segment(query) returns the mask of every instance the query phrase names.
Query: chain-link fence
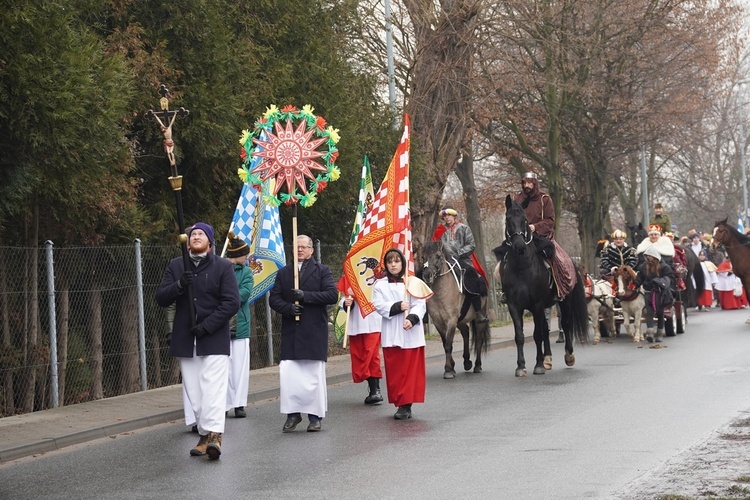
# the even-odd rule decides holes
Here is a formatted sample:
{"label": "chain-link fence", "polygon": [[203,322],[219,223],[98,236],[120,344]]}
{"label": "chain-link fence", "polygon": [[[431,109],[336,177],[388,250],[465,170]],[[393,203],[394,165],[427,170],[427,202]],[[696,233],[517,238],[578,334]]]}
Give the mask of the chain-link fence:
{"label": "chain-link fence", "polygon": [[[168,357],[166,339],[169,332],[166,310],[156,304],[154,296],[169,260],[180,255],[179,246],[142,246],[137,239],[133,245],[100,247],[55,248],[51,241],[44,248],[22,248],[0,247],[0,390],[0,417],[130,393],[179,383],[179,365],[175,358]],[[278,363],[281,318],[268,307],[267,296],[253,303],[251,342],[251,370]],[[327,264],[338,280],[347,248],[342,245],[322,245],[316,240],[316,258]],[[494,280],[491,276],[490,315],[503,320],[503,308],[497,308]],[[289,245],[285,251],[291,259],[293,249]]]}

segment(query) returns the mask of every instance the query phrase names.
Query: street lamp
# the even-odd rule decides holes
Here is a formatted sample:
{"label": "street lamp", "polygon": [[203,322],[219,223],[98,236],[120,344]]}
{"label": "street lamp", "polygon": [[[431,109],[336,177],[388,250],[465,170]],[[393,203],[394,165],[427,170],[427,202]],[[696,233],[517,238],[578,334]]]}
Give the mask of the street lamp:
{"label": "street lamp", "polygon": [[[155,118],[159,125],[164,137],[163,146],[169,162],[171,175],[168,179],[175,195],[179,229],[179,239],[181,243],[184,268],[186,270],[190,269],[190,261],[187,244],[187,237],[185,233],[185,229],[181,194],[182,184],[182,176],[178,174],[174,152],[174,142],[172,136],[172,128],[177,116],[187,116],[190,112],[182,107],[176,111],[169,111],[169,92],[165,85],[161,84],[159,90],[161,96],[160,103],[160,111],[149,110],[146,115],[149,118]],[[186,290],[191,313],[190,315],[191,327],[195,322],[195,315],[192,285],[188,285]]]}
{"label": "street lamp", "polygon": [[743,227],[748,228],[748,204],[747,183],[746,164],[744,118],[744,103],[742,99],[744,95],[744,85],[748,81],[744,80],[737,83],[739,87],[739,91],[737,99],[739,126],[740,152],[740,162],[742,177],[743,201],[743,216],[742,214]]}

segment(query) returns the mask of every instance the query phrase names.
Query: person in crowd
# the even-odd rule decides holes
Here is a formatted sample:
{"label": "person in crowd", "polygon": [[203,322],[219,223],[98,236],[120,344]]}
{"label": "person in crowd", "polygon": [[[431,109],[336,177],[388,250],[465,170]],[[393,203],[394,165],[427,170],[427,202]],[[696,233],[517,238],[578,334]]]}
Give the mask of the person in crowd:
{"label": "person in crowd", "polygon": [[[175,303],[175,312],[169,354],[179,358],[184,390],[192,408],[200,437],[198,443],[190,452],[191,456],[207,455],[212,459],[219,459],[225,424],[225,411],[229,365],[230,343],[230,320],[240,308],[239,291],[232,264],[213,253],[214,231],[210,225],[199,221],[187,230],[190,268],[185,270],[182,256],[170,260],[156,295],[156,301],[163,308]],[[193,302],[189,301],[188,287],[191,287]]]}
{"label": "person in crowd", "polygon": [[661,256],[661,260],[667,263],[671,267],[672,262],[675,252],[673,242],[668,238],[662,235],[661,226],[657,225],[650,225],[648,229],[648,236],[637,246],[636,251],[638,258],[637,270],[643,267],[646,261],[644,251],[654,245]]}
{"label": "person in crowd", "polygon": [[697,310],[706,312],[712,307],[714,294],[714,287],[717,283],[717,267],[712,262],[708,260],[708,253],[706,250],[702,250],[699,255],[702,271],[704,275],[704,290],[696,290],[698,294],[698,305]]}
{"label": "person in crowd", "polygon": [[247,403],[249,385],[250,351],[249,343],[251,324],[251,315],[249,301],[254,283],[253,272],[246,264],[250,252],[247,243],[229,231],[228,236],[229,242],[226,257],[234,266],[234,272],[239,288],[241,307],[237,313],[230,322],[230,359],[227,399],[227,412],[233,408],[235,418],[246,418],[245,407]]}
{"label": "person in crowd", "polygon": [[382,318],[375,311],[363,318],[358,304],[354,298],[351,288],[341,302],[341,306],[348,313],[347,330],[352,372],[353,383],[368,382],[368,394],[364,401],[364,405],[376,405],[383,401],[380,385],[382,374],[380,353],[381,339],[381,328]]}
{"label": "person in crowd", "polygon": [[670,217],[668,214],[664,213],[664,209],[661,203],[656,203],[654,206],[654,216],[650,219],[649,226],[654,225],[660,226],[660,230],[662,234],[672,231],[672,225]]}
{"label": "person in crowd", "polygon": [[[672,269],[667,263],[662,260],[662,255],[655,245],[651,245],[644,250],[645,264],[638,270],[635,283],[636,287],[643,286],[644,291],[646,322],[647,326],[646,337],[647,342],[662,342],[664,334],[664,325],[665,321],[664,312],[665,307],[672,303],[675,292]],[[654,328],[655,316],[656,318],[656,331]]]}
{"label": "person in crowd", "polygon": [[688,273],[688,257],[685,249],[678,244],[674,243],[674,234],[668,231],[665,235],[672,243],[674,247],[674,253],[671,264],[674,276],[675,288],[678,293],[687,289],[685,281]]}
{"label": "person in crowd", "polygon": [[601,255],[600,268],[600,276],[612,283],[614,271],[621,265],[627,265],[635,270],[638,260],[635,249],[626,242],[627,235],[624,231],[617,229],[611,234],[612,241],[604,247]]}
{"label": "person in crowd", "polygon": [[[283,433],[293,432],[302,419],[301,413],[307,413],[309,423],[307,429],[308,433],[321,431],[321,422],[327,411],[326,365],[328,350],[328,305],[337,303],[338,293],[330,268],[312,259],[314,250],[312,239],[305,235],[299,235],[296,240],[298,270],[291,263],[278,271],[269,298],[270,306],[282,316],[281,347],[279,367],[280,383],[280,411],[288,416],[282,428]],[[298,272],[298,287],[295,287],[294,272]]]}
{"label": "person in crowd", "polygon": [[736,285],[736,277],[733,272],[732,267],[731,260],[727,257],[724,261],[717,266],[717,278],[716,289],[719,295],[719,303],[722,309],[728,310],[737,309],[742,307],[735,293]]}
{"label": "person in crowd", "polygon": [[700,232],[694,232],[690,237],[690,242],[689,247],[697,257],[701,255],[699,254],[705,250],[707,254],[707,245],[703,241]]}
{"label": "person in crowd", "polygon": [[[424,329],[422,319],[426,312],[426,300],[406,293],[407,262],[402,252],[394,247],[384,254],[385,276],[376,281],[373,288],[372,301],[378,314],[382,316],[381,339],[386,375],[388,401],[396,406],[397,410],[393,417],[397,420],[406,420],[412,418],[412,404],[423,403],[425,398],[426,378]],[[416,279],[408,276],[409,280]]]}
{"label": "person in crowd", "polygon": [[463,291],[470,300],[475,311],[475,319],[479,322],[487,322],[488,320],[482,308],[482,297],[487,295],[488,289],[484,271],[474,255],[474,251],[476,247],[474,237],[470,227],[458,221],[458,214],[456,210],[450,207],[445,207],[440,213],[443,222],[436,230],[432,240],[441,239],[443,246],[450,255],[456,259],[463,273]]}

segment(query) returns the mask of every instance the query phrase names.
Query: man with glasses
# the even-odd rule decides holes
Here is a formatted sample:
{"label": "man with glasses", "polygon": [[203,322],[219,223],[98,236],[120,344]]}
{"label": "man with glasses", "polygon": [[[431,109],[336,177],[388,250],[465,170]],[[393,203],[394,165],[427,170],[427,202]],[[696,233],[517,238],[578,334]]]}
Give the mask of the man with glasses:
{"label": "man with glasses", "polygon": [[[327,410],[326,364],[328,349],[328,305],[335,304],[338,298],[338,293],[332,273],[327,266],[314,260],[312,238],[300,234],[295,242],[299,268],[294,270],[294,264],[287,265],[277,272],[274,285],[270,292],[270,306],[282,316],[281,352],[279,365],[280,381],[280,411],[288,417],[282,428],[283,433],[292,432],[302,420],[302,413],[308,413],[308,432],[321,431],[321,422]],[[298,274],[298,287],[295,287],[295,270]]]}

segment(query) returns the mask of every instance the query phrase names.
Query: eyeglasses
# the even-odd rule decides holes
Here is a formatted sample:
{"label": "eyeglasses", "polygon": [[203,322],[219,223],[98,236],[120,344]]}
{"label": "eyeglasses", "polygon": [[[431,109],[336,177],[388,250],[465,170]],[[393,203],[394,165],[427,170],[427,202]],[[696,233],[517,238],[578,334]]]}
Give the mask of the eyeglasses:
{"label": "eyeglasses", "polygon": [[298,246],[296,247],[298,250],[308,248],[312,248],[312,246]]}

